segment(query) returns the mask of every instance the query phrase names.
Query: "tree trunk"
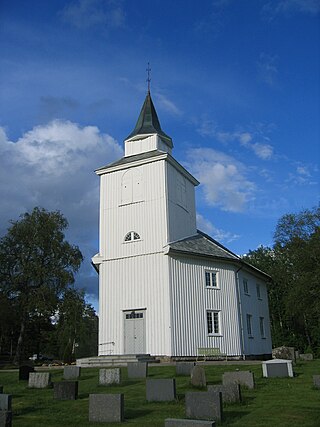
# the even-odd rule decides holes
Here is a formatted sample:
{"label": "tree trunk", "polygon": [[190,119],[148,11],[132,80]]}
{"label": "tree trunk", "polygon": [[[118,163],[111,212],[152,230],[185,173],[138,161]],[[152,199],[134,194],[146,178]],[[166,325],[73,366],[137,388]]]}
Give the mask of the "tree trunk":
{"label": "tree trunk", "polygon": [[21,322],[19,336],[17,344],[16,352],[13,363],[16,364],[20,363],[22,359],[22,351],[24,339],[25,325],[25,321],[24,318]]}

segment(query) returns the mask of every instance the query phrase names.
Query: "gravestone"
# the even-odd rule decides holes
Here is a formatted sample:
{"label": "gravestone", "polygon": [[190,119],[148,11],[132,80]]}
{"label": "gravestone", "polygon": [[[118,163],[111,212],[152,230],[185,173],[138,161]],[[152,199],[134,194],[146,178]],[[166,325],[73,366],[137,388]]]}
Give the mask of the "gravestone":
{"label": "gravestone", "polygon": [[11,411],[12,409],[12,395],[4,394],[0,394],[0,411]]}
{"label": "gravestone", "polygon": [[280,359],[271,359],[273,360],[264,361],[262,364],[263,377],[273,378],[276,377],[293,377],[292,360]]}
{"label": "gravestone", "polygon": [[19,368],[19,380],[24,380],[28,381],[29,379],[29,375],[30,373],[34,372],[34,367],[33,367],[29,365],[21,365]]}
{"label": "gravestone", "polygon": [[99,372],[99,384],[101,385],[105,385],[120,384],[121,380],[121,372],[120,368],[114,368],[110,369],[100,369]]}
{"label": "gravestone", "polygon": [[241,402],[241,389],[239,384],[237,383],[231,383],[225,385],[221,384],[217,385],[209,385],[207,389],[208,392],[221,392],[222,394],[222,399],[224,403],[230,403]]}
{"label": "gravestone", "polygon": [[122,422],[124,419],[124,394],[89,394],[89,422]]}
{"label": "gravestone", "polygon": [[194,362],[177,362],[176,365],[176,375],[186,376],[190,376],[193,369],[196,365],[196,363]]}
{"label": "gravestone", "polygon": [[61,382],[56,382],[53,384],[54,388],[54,396],[53,394],[54,399],[59,400],[76,400],[78,396],[78,381],[63,381]]}
{"label": "gravestone", "polygon": [[222,394],[219,392],[188,392],[185,394],[185,398],[186,416],[189,418],[199,419],[214,420],[221,421],[222,417]]}
{"label": "gravestone", "polygon": [[215,427],[216,425],[215,421],[197,420],[176,419],[166,419],[165,422],[165,427]]}
{"label": "gravestone", "polygon": [[320,375],[313,375],[313,383],[315,388],[320,389]]}
{"label": "gravestone", "polygon": [[81,369],[80,367],[71,365],[72,366],[65,366],[64,369],[63,378],[67,380],[74,380],[79,378],[80,377]]}
{"label": "gravestone", "polygon": [[175,379],[146,379],[146,401],[171,401],[176,399],[176,384]]}
{"label": "gravestone", "polygon": [[307,353],[303,354],[300,354],[300,360],[307,361],[312,361],[313,359],[313,354],[311,353]]}
{"label": "gravestone", "polygon": [[45,373],[35,372],[34,373],[30,373],[29,378],[28,387],[31,388],[46,388],[50,386],[51,386],[51,377],[50,373],[44,372]]}
{"label": "gravestone", "polygon": [[275,359],[283,359],[295,361],[295,351],[294,347],[281,346],[281,347],[276,348],[272,349],[272,358]]}
{"label": "gravestone", "polygon": [[254,376],[252,372],[250,371],[232,371],[228,372],[225,372],[222,376],[222,381],[223,385],[226,385],[232,383],[237,383],[246,387],[250,389],[254,389]]}
{"label": "gravestone", "polygon": [[147,362],[129,362],[127,365],[128,378],[147,378],[148,364]]}
{"label": "gravestone", "polygon": [[12,411],[0,411],[0,427],[11,427],[12,425]]}
{"label": "gravestone", "polygon": [[204,368],[196,365],[192,370],[191,375],[191,384],[196,387],[206,387],[206,377]]}

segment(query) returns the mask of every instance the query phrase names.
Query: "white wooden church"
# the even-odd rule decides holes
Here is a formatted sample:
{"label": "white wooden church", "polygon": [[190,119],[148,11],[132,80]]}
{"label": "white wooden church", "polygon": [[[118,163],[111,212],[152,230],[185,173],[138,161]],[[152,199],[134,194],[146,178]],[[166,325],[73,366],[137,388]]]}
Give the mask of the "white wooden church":
{"label": "white wooden church", "polygon": [[245,262],[239,257],[206,234],[198,230],[196,224],[195,187],[200,183],[172,156],[173,140],[162,131],[149,90],[136,125],[132,133],[124,141],[125,153],[123,158],[96,171],[100,178],[100,239],[99,252],[91,259],[99,275],[99,355],[151,354],[156,356],[181,357],[196,357],[201,349],[217,349],[221,354],[241,358],[271,354],[271,343],[267,288],[268,276]]}

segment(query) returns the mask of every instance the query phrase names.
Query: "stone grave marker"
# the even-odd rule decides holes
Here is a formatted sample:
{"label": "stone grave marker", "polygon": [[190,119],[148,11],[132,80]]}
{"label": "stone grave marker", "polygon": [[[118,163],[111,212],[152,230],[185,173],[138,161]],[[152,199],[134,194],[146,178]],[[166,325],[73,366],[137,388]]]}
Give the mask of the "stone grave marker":
{"label": "stone grave marker", "polygon": [[165,427],[215,427],[216,425],[215,421],[200,420],[174,419],[166,419],[165,422]]}
{"label": "stone grave marker", "polygon": [[12,409],[12,395],[4,394],[0,394],[0,411],[11,411]]}
{"label": "stone grave marker", "polygon": [[106,386],[114,384],[120,384],[121,382],[121,372],[120,368],[112,368],[108,369],[100,369],[99,372],[99,384],[102,385],[106,385]]}
{"label": "stone grave marker", "polygon": [[78,381],[64,381],[60,382],[55,382],[53,383],[54,389],[54,393],[53,395],[55,400],[76,400],[78,396]]}
{"label": "stone grave marker", "polygon": [[249,389],[253,389],[254,387],[254,376],[252,372],[250,371],[232,371],[228,372],[225,372],[222,376],[222,381],[223,385],[226,385],[234,382],[249,388]]}
{"label": "stone grave marker", "polygon": [[196,387],[206,387],[206,377],[204,368],[200,366],[196,365],[192,370],[191,375],[191,384]]}
{"label": "stone grave marker", "polygon": [[33,372],[34,372],[34,367],[29,365],[21,365],[19,368],[19,380],[24,380],[28,381],[29,379],[29,374]]}
{"label": "stone grave marker", "polygon": [[89,422],[120,422],[124,421],[124,394],[89,394]]}
{"label": "stone grave marker", "polygon": [[79,378],[81,373],[81,368],[77,366],[71,365],[69,366],[65,366],[64,369],[63,378],[67,380],[75,380]]}
{"label": "stone grave marker", "polygon": [[128,378],[147,378],[148,364],[147,362],[128,362],[127,366]]}
{"label": "stone grave marker", "polygon": [[196,365],[196,363],[194,362],[177,362],[176,365],[176,375],[186,376],[190,376],[193,369]]}
{"label": "stone grave marker", "polygon": [[313,375],[313,383],[315,388],[320,389],[320,375]]}
{"label": "stone grave marker", "polygon": [[312,361],[313,359],[313,354],[311,353],[307,353],[303,354],[300,354],[300,360],[307,361]]}
{"label": "stone grave marker", "polygon": [[292,360],[280,359],[273,359],[271,360],[265,361],[262,363],[263,377],[273,378],[276,377],[293,377]]}
{"label": "stone grave marker", "polygon": [[12,411],[0,411],[0,427],[11,427],[12,425]]}
{"label": "stone grave marker", "polygon": [[176,384],[175,379],[146,379],[146,401],[171,401],[176,399]]}
{"label": "stone grave marker", "polygon": [[221,384],[215,385],[209,385],[207,389],[208,392],[221,392],[222,394],[222,399],[224,403],[232,403],[241,402],[241,391],[240,384],[236,383],[231,383],[225,385]]}
{"label": "stone grave marker", "polygon": [[199,419],[214,420],[221,421],[223,413],[222,404],[222,394],[219,392],[188,392],[185,394],[185,398],[186,416],[189,418]]}
{"label": "stone grave marker", "polygon": [[272,349],[272,358],[277,359],[284,359],[291,360],[294,362],[296,358],[295,357],[295,351],[294,347],[281,346],[281,347],[276,348]]}
{"label": "stone grave marker", "polygon": [[46,388],[51,386],[51,377],[50,373],[46,372],[32,372],[34,373],[30,373],[29,378],[28,387],[31,388]]}

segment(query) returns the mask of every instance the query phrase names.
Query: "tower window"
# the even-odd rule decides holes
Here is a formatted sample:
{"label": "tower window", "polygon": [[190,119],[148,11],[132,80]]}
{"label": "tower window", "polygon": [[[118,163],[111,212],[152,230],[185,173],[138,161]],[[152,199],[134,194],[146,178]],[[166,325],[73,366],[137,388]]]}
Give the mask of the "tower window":
{"label": "tower window", "polygon": [[124,242],[129,242],[133,241],[140,240],[140,236],[137,232],[131,231],[129,232],[125,235]]}

